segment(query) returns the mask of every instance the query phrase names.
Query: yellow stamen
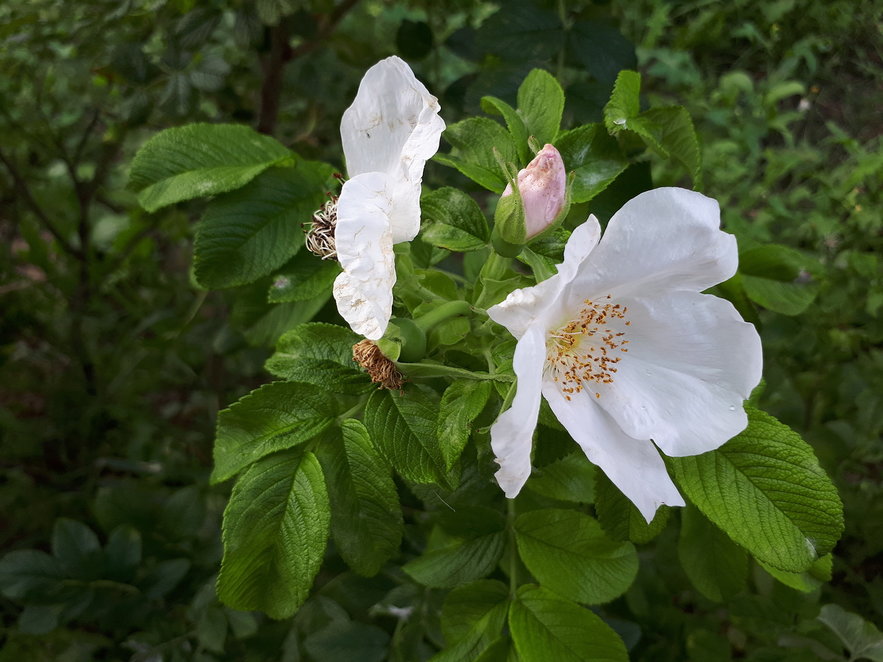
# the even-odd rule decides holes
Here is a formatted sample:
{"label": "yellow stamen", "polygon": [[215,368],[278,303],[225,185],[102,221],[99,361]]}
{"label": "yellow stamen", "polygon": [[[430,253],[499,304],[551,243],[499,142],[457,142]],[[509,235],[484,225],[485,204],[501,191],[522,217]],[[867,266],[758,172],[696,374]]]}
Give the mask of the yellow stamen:
{"label": "yellow stamen", "polygon": [[[616,364],[622,359],[616,352],[629,352],[624,346],[629,343],[622,328],[630,326],[630,321],[626,320],[627,307],[610,302],[612,296],[606,295],[602,303],[597,303],[589,299],[585,299],[577,317],[558,329],[549,333],[546,344],[547,348],[546,369],[550,372],[553,382],[559,383],[566,399],[570,401],[573,394],[580,393],[587,384],[612,384],[617,370]],[[600,400],[601,392],[594,391],[595,398]]]}

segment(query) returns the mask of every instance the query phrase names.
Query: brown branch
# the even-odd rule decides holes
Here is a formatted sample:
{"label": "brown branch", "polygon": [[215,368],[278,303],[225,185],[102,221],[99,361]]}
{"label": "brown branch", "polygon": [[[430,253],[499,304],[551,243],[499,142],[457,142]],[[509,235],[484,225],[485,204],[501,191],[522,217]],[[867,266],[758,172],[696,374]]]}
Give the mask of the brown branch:
{"label": "brown branch", "polygon": [[67,240],[55,226],[46,213],[34,198],[27,183],[20,174],[17,169],[0,149],[0,161],[5,165],[13,180],[17,192],[45,227],[53,236],[64,251],[81,260],[84,253]]}
{"label": "brown branch", "polygon": [[329,37],[346,14],[357,4],[360,0],[344,0],[322,19],[313,38],[292,49],[288,42],[289,34],[287,21],[283,20],[270,30],[270,52],[263,64],[264,78],[261,88],[259,117],[257,128],[260,132],[271,135],[275,132],[282,88],[282,79],[285,66],[292,60],[313,51],[326,42]]}

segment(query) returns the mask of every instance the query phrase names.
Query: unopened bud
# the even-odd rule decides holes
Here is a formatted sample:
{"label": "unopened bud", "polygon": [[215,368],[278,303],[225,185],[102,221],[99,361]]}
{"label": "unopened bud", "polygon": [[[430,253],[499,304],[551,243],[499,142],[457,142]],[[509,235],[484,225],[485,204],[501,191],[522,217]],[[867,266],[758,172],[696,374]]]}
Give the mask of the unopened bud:
{"label": "unopened bud", "polygon": [[[524,214],[525,239],[529,240],[545,230],[559,219],[567,199],[567,177],[564,164],[560,154],[556,148],[550,144],[546,144],[526,167],[518,172],[517,182]],[[513,193],[510,183],[502,194],[501,203]]]}

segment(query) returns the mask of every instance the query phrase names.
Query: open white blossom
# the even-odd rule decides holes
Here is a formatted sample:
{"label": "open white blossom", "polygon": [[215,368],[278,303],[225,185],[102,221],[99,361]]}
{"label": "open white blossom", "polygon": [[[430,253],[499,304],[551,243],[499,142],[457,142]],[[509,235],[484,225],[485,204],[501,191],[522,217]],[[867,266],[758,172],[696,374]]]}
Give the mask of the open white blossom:
{"label": "open white blossom", "polygon": [[341,123],[341,134],[349,178],[343,185],[337,202],[334,240],[337,258],[343,270],[334,283],[333,293],[340,313],[354,331],[370,339],[378,339],[384,334],[391,315],[393,286],[396,280],[393,244],[412,240],[419,231],[421,182],[425,162],[436,153],[445,123],[438,114],[440,109],[438,102],[416,78],[407,64],[394,55],[379,62],[368,70],[362,80],[354,102],[344,113]]}
{"label": "open white blossom", "polygon": [[516,290],[487,313],[519,339],[513,357],[518,389],[510,409],[501,414],[491,429],[491,443],[500,467],[495,477],[509,499],[516,497],[531,472],[531,443],[543,394],[552,411],[585,453],[636,506],[649,522],[660,504],[684,505],[683,499],[672,482],[656,446],[670,456],[689,456],[716,449],[747,426],[743,403],[762,376],[761,340],[752,325],[743,321],[730,302],[700,292],[734,275],[738,258],[735,238],[720,230],[717,201],[681,188],[661,188],[636,196],[611,218],[602,240],[598,220],[593,216],[572,232],[556,275],[532,287]]}

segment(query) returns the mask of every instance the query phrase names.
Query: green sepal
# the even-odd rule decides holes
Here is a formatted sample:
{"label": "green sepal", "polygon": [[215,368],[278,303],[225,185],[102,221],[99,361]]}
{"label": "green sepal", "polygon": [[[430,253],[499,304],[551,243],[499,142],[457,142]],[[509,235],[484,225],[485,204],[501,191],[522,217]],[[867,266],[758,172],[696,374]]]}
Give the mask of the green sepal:
{"label": "green sepal", "polygon": [[[427,344],[425,332],[415,321],[407,318],[391,318],[384,339],[392,342],[398,345],[399,349],[397,357],[390,360],[399,360],[407,362],[417,362],[425,356]],[[382,346],[380,350],[386,354]]]}

